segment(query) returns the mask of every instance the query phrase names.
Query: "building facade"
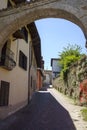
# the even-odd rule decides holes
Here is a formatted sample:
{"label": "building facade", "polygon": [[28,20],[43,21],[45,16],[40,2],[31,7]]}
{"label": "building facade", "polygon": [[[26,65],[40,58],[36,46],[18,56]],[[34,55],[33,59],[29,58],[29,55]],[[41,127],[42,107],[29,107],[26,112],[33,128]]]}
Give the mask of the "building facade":
{"label": "building facade", "polygon": [[50,70],[44,70],[44,73],[45,77],[43,82],[44,86],[49,85],[53,84],[52,83],[52,71]]}
{"label": "building facade", "polygon": [[[17,109],[27,104],[28,92],[28,79],[29,61],[29,46],[30,38],[27,42],[23,39],[20,39],[13,36],[10,36],[8,40],[4,45],[2,49],[1,55],[0,70],[0,82],[1,80],[0,87],[0,106],[4,106],[2,107],[9,106],[8,107],[8,108],[6,107],[7,111],[10,109],[14,109],[14,105]],[[4,109],[2,108],[1,108],[2,110]],[[7,113],[9,114],[8,112]]]}
{"label": "building facade", "polygon": [[44,67],[44,63],[41,53],[41,41],[36,27],[34,23],[32,23],[27,26],[29,27],[31,36],[33,48],[34,50],[35,56],[37,67],[37,83],[36,81],[37,86],[36,89],[39,90],[43,85],[44,71],[43,73]]}
{"label": "building facade", "polygon": [[[32,96],[34,91],[37,90],[37,78],[39,81],[37,73],[37,68],[41,68],[41,47],[40,38],[36,40],[35,41],[36,37],[39,37],[34,21],[32,24],[26,25],[18,30],[16,32],[9,36],[9,38],[3,46],[1,52],[1,54],[0,59],[1,57],[0,66],[0,119],[8,116],[14,112],[18,110],[24,106],[27,105],[30,100]],[[17,0],[16,1],[16,2],[9,0],[6,4],[6,0],[2,0],[2,5],[0,5],[0,8],[6,8],[7,5],[12,6],[16,4]],[[35,29],[36,31],[36,32],[34,36],[33,36]]]}
{"label": "building facade", "polygon": [[52,77],[53,79],[57,77],[60,73],[61,69],[61,67],[59,63],[60,59],[52,58],[51,61],[52,73]]}

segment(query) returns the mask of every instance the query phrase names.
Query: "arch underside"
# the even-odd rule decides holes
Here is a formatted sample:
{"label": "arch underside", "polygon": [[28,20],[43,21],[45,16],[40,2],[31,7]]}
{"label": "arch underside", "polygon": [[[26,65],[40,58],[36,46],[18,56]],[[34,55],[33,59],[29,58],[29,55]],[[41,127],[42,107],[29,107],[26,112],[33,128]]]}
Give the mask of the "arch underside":
{"label": "arch underside", "polygon": [[[86,31],[84,26],[80,20],[79,18],[78,18],[73,14],[62,9],[48,8],[41,9],[41,8],[39,9],[34,9],[32,12],[32,10],[25,13],[26,14],[21,15],[13,21],[9,22],[11,23],[9,24],[5,27],[5,32],[7,32],[5,37],[3,40],[4,44],[5,42],[9,37],[9,36],[19,29],[20,28],[30,23],[36,21],[34,20],[39,20],[45,18],[60,18],[68,20],[74,23],[79,26],[82,30],[86,38]],[[2,32],[3,34],[4,29]]]}

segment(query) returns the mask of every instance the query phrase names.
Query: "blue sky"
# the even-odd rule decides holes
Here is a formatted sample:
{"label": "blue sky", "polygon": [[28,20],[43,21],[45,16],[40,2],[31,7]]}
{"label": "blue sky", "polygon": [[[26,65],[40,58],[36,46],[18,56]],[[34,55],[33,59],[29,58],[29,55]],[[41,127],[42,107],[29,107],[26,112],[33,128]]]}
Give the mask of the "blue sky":
{"label": "blue sky", "polygon": [[86,41],[83,33],[81,29],[75,24],[69,21],[62,19],[54,18],[56,19],[52,18],[47,18],[45,19],[40,20],[36,21],[35,21],[40,37],[41,41],[41,45],[42,55],[45,62],[45,66],[44,64],[45,69],[51,70],[50,61],[51,63],[51,58],[56,58],[60,57],[58,55],[59,53],[57,52],[61,52],[63,49],[63,47],[65,47],[69,44],[77,44],[81,46],[82,50],[82,52],[87,53],[85,46],[85,41]]}

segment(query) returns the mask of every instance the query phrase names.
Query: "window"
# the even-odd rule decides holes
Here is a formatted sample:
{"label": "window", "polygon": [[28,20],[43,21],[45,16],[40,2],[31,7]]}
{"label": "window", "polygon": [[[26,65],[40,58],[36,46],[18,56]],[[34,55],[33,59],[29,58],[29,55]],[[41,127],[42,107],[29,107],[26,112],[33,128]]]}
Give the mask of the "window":
{"label": "window", "polygon": [[6,42],[3,47],[1,53],[1,60],[0,64],[3,65],[5,64],[5,59],[7,46],[7,42]]}
{"label": "window", "polygon": [[23,53],[21,50],[19,53],[19,66],[24,69],[27,70],[27,58]]}
{"label": "window", "polygon": [[8,106],[9,100],[9,91],[10,83],[5,81],[1,81],[0,94],[0,106]]}
{"label": "window", "polygon": [[31,44],[30,42],[29,49],[29,61],[30,67],[32,64],[32,59],[33,53]]}
{"label": "window", "polygon": [[9,40],[7,41],[6,42],[2,48],[1,53],[1,57],[0,66],[8,70],[12,70],[16,65],[16,62],[14,60],[14,54],[10,48],[12,47],[10,47],[11,45],[11,41]]}

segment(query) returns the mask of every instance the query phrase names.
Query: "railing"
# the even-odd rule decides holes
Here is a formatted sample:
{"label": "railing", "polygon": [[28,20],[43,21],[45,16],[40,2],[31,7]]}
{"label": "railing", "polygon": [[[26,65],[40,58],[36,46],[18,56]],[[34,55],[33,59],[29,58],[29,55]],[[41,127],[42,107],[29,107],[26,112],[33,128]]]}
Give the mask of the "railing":
{"label": "railing", "polygon": [[14,54],[8,47],[6,50],[6,53],[1,55],[1,59],[0,66],[1,66],[6,69],[11,70],[16,66],[16,62],[14,60]]}

